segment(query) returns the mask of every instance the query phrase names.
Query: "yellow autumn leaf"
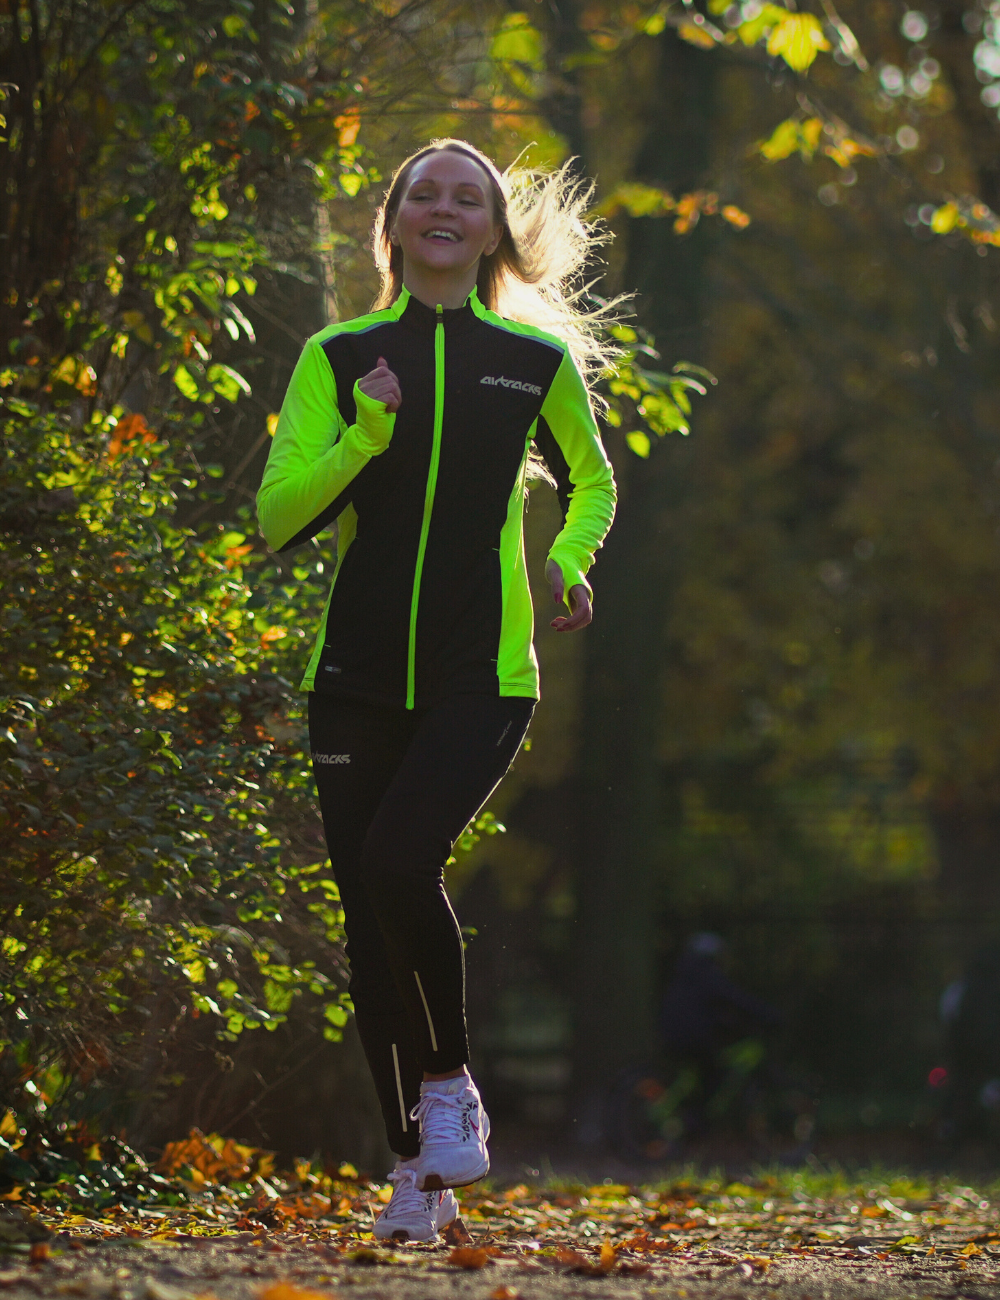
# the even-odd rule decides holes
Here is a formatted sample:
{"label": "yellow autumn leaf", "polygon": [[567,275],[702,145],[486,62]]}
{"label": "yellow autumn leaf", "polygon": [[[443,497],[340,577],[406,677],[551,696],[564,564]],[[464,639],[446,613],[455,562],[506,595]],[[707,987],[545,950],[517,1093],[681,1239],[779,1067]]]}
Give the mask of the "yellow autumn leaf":
{"label": "yellow autumn leaf", "polygon": [[815,152],[823,129],[823,123],[820,118],[812,117],[800,123],[800,132],[803,148],[810,155]]}
{"label": "yellow autumn leaf", "polygon": [[267,414],[266,421],[266,426],[269,436],[274,437],[277,428],[279,417],[278,413],[272,413]]}
{"label": "yellow autumn leaf", "polygon": [[794,119],[787,119],[777,126],[769,139],[759,145],[761,154],[769,161],[775,161],[787,158],[799,148],[800,139],[799,130],[799,123]]}
{"label": "yellow autumn leaf", "polygon": [[712,34],[702,25],[691,22],[681,22],[677,29],[677,34],[687,42],[700,48],[714,48],[716,41]]}
{"label": "yellow autumn leaf", "polygon": [[938,208],[934,213],[931,220],[931,228],[934,233],[941,234],[948,234],[956,225],[959,218],[959,209],[955,203],[949,202]]}
{"label": "yellow autumn leaf", "polygon": [[807,70],[820,50],[827,50],[831,48],[817,17],[809,13],[791,13],[775,26],[768,37],[767,50],[772,56],[780,55],[794,71],[803,72]]}
{"label": "yellow autumn leaf", "polygon": [[650,438],[647,434],[641,431],[634,431],[627,434],[625,439],[628,446],[634,453],[642,458],[648,458],[651,448]]}
{"label": "yellow autumn leaf", "polygon": [[735,205],[725,205],[721,210],[721,215],[728,223],[741,230],[745,228],[751,223],[751,216]]}

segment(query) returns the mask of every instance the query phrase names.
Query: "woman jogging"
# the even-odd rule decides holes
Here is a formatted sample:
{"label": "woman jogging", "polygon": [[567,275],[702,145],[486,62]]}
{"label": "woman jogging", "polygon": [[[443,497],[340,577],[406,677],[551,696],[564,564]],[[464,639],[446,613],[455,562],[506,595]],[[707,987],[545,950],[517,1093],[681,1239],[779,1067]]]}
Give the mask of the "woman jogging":
{"label": "woman jogging", "polygon": [[540,452],[557,482],[565,516],[546,569],[556,602],[570,609],[551,623],[557,631],[575,631],[592,621],[588,569],[612,522],[616,490],[574,352],[584,365],[601,361],[595,319],[567,288],[597,241],[579,218],[589,192],[560,173],[518,184],[465,142],[445,140],[417,152],[397,170],[375,224],[375,249],[383,287],[370,315],[329,326],[308,341],[289,384],[257,501],[262,532],[275,550],[293,549],[336,521],[338,558],[330,598],[302,685],[309,694],[310,747],[331,863],[344,910],[351,997],[396,1162],[392,1199],[375,1225],[375,1237],[429,1241],[459,1213],[451,1190],[487,1173],[489,1122],[467,1067],[463,945],[442,878],[453,844],[503,777],[521,746],[538,694],[532,611],[521,534],[530,457]]}

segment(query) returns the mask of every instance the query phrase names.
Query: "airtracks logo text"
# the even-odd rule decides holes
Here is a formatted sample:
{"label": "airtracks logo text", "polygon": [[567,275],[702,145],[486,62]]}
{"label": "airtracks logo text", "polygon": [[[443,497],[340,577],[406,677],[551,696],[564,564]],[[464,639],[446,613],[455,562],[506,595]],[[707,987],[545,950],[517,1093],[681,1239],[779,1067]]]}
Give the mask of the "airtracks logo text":
{"label": "airtracks logo text", "polygon": [[540,386],[521,381],[509,379],[503,376],[495,377],[487,375],[482,377],[480,384],[500,386],[537,395],[541,395],[542,390]]}
{"label": "airtracks logo text", "polygon": [[322,765],[327,764],[349,764],[351,760],[350,754],[338,754],[312,753],[312,759],[313,763]]}

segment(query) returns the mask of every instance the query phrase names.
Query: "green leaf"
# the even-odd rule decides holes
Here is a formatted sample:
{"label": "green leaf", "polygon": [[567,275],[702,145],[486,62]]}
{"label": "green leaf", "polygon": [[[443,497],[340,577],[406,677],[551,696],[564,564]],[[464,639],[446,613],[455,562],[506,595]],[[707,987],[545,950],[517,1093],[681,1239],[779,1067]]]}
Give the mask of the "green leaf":
{"label": "green leaf", "polygon": [[207,370],[207,378],[217,393],[229,402],[236,402],[241,394],[250,395],[251,387],[244,377],[227,365],[219,364],[214,364]]}
{"label": "green leaf", "polygon": [[495,61],[520,63],[536,70],[542,67],[543,41],[539,32],[532,24],[527,14],[519,12],[507,16],[496,33],[491,46],[491,56]]}
{"label": "green leaf", "polygon": [[185,366],[181,364],[176,367],[173,377],[174,384],[188,400],[195,402],[200,399],[200,390],[197,383]]}
{"label": "green leaf", "polygon": [[778,5],[771,3],[766,3],[759,14],[752,19],[740,24],[738,30],[740,38],[745,45],[750,46],[755,44],[778,23],[788,16],[789,11]]}
{"label": "green leaf", "polygon": [[642,458],[648,458],[651,448],[651,442],[649,436],[645,432],[639,431],[633,431],[626,434],[626,442],[629,447],[634,453]]}

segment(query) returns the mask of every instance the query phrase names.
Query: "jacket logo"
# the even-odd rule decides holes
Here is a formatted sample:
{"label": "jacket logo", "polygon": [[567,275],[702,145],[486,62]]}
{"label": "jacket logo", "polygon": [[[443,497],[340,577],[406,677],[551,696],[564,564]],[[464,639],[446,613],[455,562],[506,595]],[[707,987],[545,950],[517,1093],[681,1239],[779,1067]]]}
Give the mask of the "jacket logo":
{"label": "jacket logo", "polygon": [[486,375],[480,380],[480,384],[491,385],[496,385],[537,395],[541,395],[542,389],[537,385],[517,380],[509,379],[503,376],[497,377]]}
{"label": "jacket logo", "polygon": [[314,764],[348,764],[352,761],[349,754],[338,754],[312,753],[311,757]]}

